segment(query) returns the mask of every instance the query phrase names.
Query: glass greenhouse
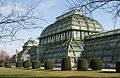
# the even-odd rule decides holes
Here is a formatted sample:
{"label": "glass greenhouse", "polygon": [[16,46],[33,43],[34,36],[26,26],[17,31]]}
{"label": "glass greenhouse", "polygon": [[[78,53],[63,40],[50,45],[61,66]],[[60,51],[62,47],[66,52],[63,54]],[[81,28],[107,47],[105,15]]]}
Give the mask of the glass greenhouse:
{"label": "glass greenhouse", "polygon": [[38,38],[39,40],[39,49],[41,61],[43,62],[48,59],[54,60],[55,64],[60,64],[62,59],[62,58],[70,56],[72,63],[72,65],[75,65],[78,57],[81,57],[83,50],[84,44],[83,40],[84,41],[85,36],[91,35],[94,34],[100,33],[104,30],[103,29],[99,22],[98,22],[92,18],[85,16],[80,12],[77,10],[73,10],[71,11],[66,13],[56,18],[56,22],[46,27],[41,34],[42,35]]}
{"label": "glass greenhouse", "polygon": [[23,49],[22,51],[13,56],[14,60],[17,58],[18,62],[19,61],[26,59],[26,56],[30,56],[28,57],[30,61],[39,60],[43,63],[47,60],[53,60],[56,66],[60,66],[62,61],[62,58],[70,56],[69,57],[71,58],[71,62],[72,66],[76,66],[77,60],[80,57],[84,57],[88,59],[89,60],[93,58],[99,58],[103,60],[103,62],[108,64],[113,63],[113,65],[116,61],[120,60],[120,29],[103,32],[103,28],[100,24],[100,23],[93,19],[84,15],[80,12],[77,10],[72,10],[62,15],[57,17],[55,22],[44,29],[41,34],[39,38],[38,36],[39,42],[39,44],[38,44],[33,40],[29,40],[24,44]]}
{"label": "glass greenhouse", "polygon": [[16,61],[21,61],[30,60],[31,62],[35,60],[39,60],[39,59],[38,46],[37,48],[38,44],[35,40],[31,39],[29,39],[23,46],[23,50],[21,52],[17,53],[16,54]]}

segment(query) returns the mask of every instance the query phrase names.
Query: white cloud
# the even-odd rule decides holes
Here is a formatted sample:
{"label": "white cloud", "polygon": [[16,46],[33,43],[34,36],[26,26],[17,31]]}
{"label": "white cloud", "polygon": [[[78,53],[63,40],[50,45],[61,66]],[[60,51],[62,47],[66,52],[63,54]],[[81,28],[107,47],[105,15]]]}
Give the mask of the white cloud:
{"label": "white cloud", "polygon": [[8,6],[0,7],[0,15],[5,16],[9,15],[10,14],[14,11],[14,12],[19,13],[24,11],[24,8],[18,5],[15,6],[11,5],[6,5]]}
{"label": "white cloud", "polygon": [[[0,15],[5,16],[9,15],[9,14],[13,12],[11,11],[17,12],[15,13],[20,13],[21,11],[21,13],[26,10],[25,6],[26,7],[28,7],[21,4],[17,3],[16,2],[16,6],[12,5],[8,5],[3,7],[0,7]],[[58,4],[60,2],[57,0],[41,0],[41,1],[37,9],[40,11],[46,11],[51,9],[55,7],[54,6]],[[24,7],[23,7],[23,6],[24,6]]]}
{"label": "white cloud", "polygon": [[56,5],[57,5],[58,1],[59,0],[43,0],[44,1],[40,1],[42,2],[40,3],[38,8],[40,9],[38,10],[44,11],[48,10]]}

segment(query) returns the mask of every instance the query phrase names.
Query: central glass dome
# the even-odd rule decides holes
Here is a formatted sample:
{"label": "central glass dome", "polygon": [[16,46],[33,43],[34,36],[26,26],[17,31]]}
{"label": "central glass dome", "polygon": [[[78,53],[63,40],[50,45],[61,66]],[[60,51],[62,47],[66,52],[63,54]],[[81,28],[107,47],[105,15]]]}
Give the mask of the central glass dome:
{"label": "central glass dome", "polygon": [[100,23],[92,18],[82,15],[78,10],[75,10],[71,11],[60,16],[55,19],[57,19],[56,22],[50,25],[44,29],[41,35],[41,37],[43,37],[57,33],[73,29],[76,30],[86,31],[96,33],[103,32],[103,28]]}

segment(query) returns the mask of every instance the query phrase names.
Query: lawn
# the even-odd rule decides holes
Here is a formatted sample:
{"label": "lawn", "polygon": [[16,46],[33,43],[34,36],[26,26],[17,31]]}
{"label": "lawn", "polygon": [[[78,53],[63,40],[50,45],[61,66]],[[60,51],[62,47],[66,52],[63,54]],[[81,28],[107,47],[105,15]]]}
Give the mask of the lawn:
{"label": "lawn", "polygon": [[40,70],[36,69],[32,70],[34,69],[27,70],[23,69],[9,68],[0,68],[0,78],[4,78],[8,77],[15,78],[27,78],[25,77],[30,78],[30,77],[33,78],[40,78],[38,77],[45,78],[120,78],[120,73],[110,72],[95,71],[58,71],[52,70],[54,71],[50,70],[52,71],[48,70],[41,70],[39,69]]}

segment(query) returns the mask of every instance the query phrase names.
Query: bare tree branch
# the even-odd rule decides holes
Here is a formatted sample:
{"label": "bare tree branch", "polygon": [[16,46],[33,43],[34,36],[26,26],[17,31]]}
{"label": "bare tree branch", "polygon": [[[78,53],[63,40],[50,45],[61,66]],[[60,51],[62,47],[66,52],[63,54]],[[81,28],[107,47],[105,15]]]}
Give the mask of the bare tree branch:
{"label": "bare tree branch", "polygon": [[9,60],[11,59],[9,55],[6,51],[0,50],[0,61],[5,61],[3,62],[7,61],[11,61]]}
{"label": "bare tree branch", "polygon": [[100,9],[101,9],[105,12],[114,14],[113,15],[114,20],[115,19],[115,23],[114,28],[115,30],[115,27],[117,20],[116,18],[119,18],[120,16],[120,0],[67,0],[69,4],[70,4],[72,9],[76,8],[82,11],[83,11],[84,14],[92,14],[95,10]]}
{"label": "bare tree branch", "polygon": [[37,15],[36,14],[36,9],[40,3],[42,1],[40,0],[36,0],[32,3],[29,3],[29,6],[22,8],[23,7],[18,7],[17,2],[16,4],[16,0],[9,0],[11,1],[5,0],[0,0],[0,43],[5,42],[8,40],[9,41],[15,40],[15,39],[19,40],[16,38],[16,34],[20,31],[23,30],[27,30],[32,29],[43,28],[38,24],[40,24],[39,21],[42,20],[46,22],[46,20],[45,20],[41,17]]}

